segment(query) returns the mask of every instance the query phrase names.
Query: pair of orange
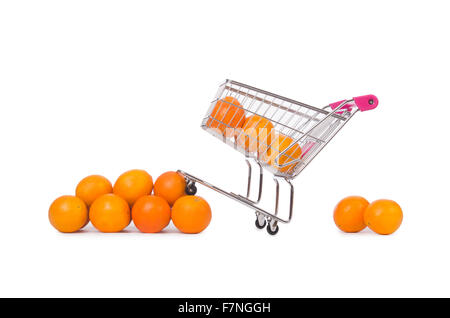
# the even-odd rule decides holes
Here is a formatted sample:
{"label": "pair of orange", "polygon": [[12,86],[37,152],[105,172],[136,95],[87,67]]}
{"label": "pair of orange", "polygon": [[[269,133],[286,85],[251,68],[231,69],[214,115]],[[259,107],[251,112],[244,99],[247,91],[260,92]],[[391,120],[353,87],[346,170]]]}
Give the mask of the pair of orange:
{"label": "pair of orange", "polygon": [[[284,173],[292,173],[297,165],[302,153],[301,147],[290,137],[284,134],[275,131],[274,126],[270,120],[255,114],[246,117],[244,109],[236,98],[227,95],[226,97],[218,101],[212,111],[206,125],[211,128],[219,130],[226,137],[234,137],[239,147],[247,152],[256,153],[261,156],[263,161]],[[285,151],[284,155],[279,155]]]}
{"label": "pair of orange", "polygon": [[[211,211],[207,202],[200,197],[186,196],[185,191],[185,179],[176,172],[167,172],[161,175],[154,184],[151,175],[145,171],[136,169],[125,172],[117,180],[113,187],[107,178],[97,175],[88,176],[79,182],[76,189],[76,196],[63,196],[55,200],[49,208],[49,218],[52,225],[61,232],[74,232],[84,227],[90,220],[95,228],[102,232],[119,232],[128,226],[132,219],[139,231],[151,233],[158,232],[165,228],[172,218],[175,225],[180,231],[188,233],[198,233],[208,226],[211,216]],[[171,207],[177,200],[185,196],[186,197],[173,207],[171,212]],[[150,195],[154,189],[155,195]]]}
{"label": "pair of orange", "polygon": [[370,203],[364,198],[359,196],[351,196],[343,199],[336,205],[334,212],[334,221],[338,228],[347,233],[354,233],[363,230],[366,226],[376,233],[386,235],[394,233],[401,225],[403,218],[403,213],[401,208],[395,201],[384,199],[377,200]]}

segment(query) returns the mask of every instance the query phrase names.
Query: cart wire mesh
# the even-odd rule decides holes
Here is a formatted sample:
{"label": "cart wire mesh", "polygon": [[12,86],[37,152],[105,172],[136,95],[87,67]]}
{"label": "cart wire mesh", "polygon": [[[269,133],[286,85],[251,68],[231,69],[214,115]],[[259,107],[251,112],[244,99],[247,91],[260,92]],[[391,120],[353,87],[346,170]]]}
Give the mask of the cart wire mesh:
{"label": "cart wire mesh", "polygon": [[268,170],[276,176],[291,179],[298,175],[358,110],[350,104],[334,114],[329,106],[319,108],[271,93],[232,80],[228,80],[220,86],[202,122],[201,127],[225,143],[244,154],[246,158],[252,157],[264,168]]}

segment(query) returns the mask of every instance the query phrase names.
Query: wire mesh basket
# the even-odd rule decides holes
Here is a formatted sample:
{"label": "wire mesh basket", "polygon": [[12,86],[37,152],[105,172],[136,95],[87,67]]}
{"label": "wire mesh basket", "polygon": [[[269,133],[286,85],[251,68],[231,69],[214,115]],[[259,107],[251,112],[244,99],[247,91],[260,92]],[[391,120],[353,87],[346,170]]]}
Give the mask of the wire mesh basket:
{"label": "wire mesh basket", "polygon": [[[256,223],[257,227],[261,228],[268,224],[267,229],[270,234],[278,232],[278,222],[288,223],[291,219],[293,207],[293,187],[290,181],[300,173],[358,111],[364,111],[376,108],[379,100],[373,95],[366,95],[330,104],[322,108],[316,107],[287,98],[231,80],[226,80],[219,88],[217,93],[201,123],[201,127],[208,132],[244,155],[249,169],[247,192],[245,196],[225,191],[187,173],[180,170],[187,180],[189,187],[193,188],[196,181],[238,201],[243,204],[255,209],[257,216]],[[263,168],[273,174],[276,186],[276,204],[274,214],[259,207],[263,183]],[[278,218],[279,178],[289,183],[291,190],[291,199],[288,219]],[[260,170],[258,193],[256,200],[250,200],[250,192],[252,169],[249,159],[254,159]]]}

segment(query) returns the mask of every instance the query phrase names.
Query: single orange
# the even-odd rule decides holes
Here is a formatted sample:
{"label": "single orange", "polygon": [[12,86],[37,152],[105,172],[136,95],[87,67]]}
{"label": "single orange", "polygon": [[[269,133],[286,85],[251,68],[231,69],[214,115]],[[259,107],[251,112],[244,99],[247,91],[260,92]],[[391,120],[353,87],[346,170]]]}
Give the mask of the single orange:
{"label": "single orange", "polygon": [[402,222],[403,218],[403,213],[401,208],[395,201],[382,199],[372,202],[365,211],[364,216],[364,220],[368,227],[376,233],[386,235],[394,233],[400,226]]}
{"label": "single orange", "polygon": [[75,232],[79,230],[85,226],[88,222],[88,211],[86,206],[84,202],[79,198],[75,196],[70,195],[66,195],[58,198],[51,204],[48,215],[50,223],[58,230],[65,233]]}
{"label": "single orange", "polygon": [[127,201],[129,205],[133,205],[136,200],[145,195],[149,195],[152,191],[153,187],[153,180],[150,174],[143,170],[135,169],[126,172],[119,176],[113,187],[113,193],[121,197]]}
{"label": "single orange", "polygon": [[218,101],[212,111],[206,125],[211,128],[216,128],[220,130],[222,134],[226,135],[228,137],[234,136],[234,129],[241,128],[244,122],[245,118],[245,112],[239,102],[236,98],[230,96],[226,96],[226,97]]}
{"label": "single orange", "polygon": [[164,173],[157,178],[154,185],[154,194],[163,198],[167,201],[170,206],[174,204],[177,199],[185,195],[186,182],[184,177],[178,173],[173,171],[169,171]]}
{"label": "single orange", "polygon": [[364,212],[367,207],[369,203],[365,198],[358,196],[350,196],[341,200],[337,205],[334,210],[334,221],[338,228],[345,232],[351,233],[358,232],[362,230],[366,227],[364,220]]}
{"label": "single orange", "polygon": [[[301,157],[302,151],[300,146],[296,142],[294,145],[294,140],[290,137],[280,133],[275,135],[270,145],[268,150],[263,155],[263,160],[274,167],[279,171],[285,173],[292,174],[300,161],[295,161]],[[280,154],[287,150],[283,155]]]}
{"label": "single orange", "polygon": [[242,128],[236,129],[235,134],[236,141],[239,146],[245,150],[249,152],[255,152],[262,153],[267,151],[268,147],[272,142],[274,131],[273,132],[274,127],[272,123],[267,119],[263,117],[257,115],[253,115],[246,118]]}
{"label": "single orange", "polygon": [[186,233],[193,234],[202,232],[209,224],[211,220],[211,209],[208,203],[202,198],[198,196],[183,196],[176,201],[172,208],[172,220],[174,224],[181,232]]}
{"label": "single orange", "polygon": [[132,211],[132,218],[135,225],[141,232],[148,233],[155,233],[159,232],[165,228],[169,224],[171,217],[171,212],[170,207],[166,200],[161,197],[153,195],[145,196],[138,199],[133,206]]}
{"label": "single orange", "polygon": [[102,232],[120,232],[129,225],[131,219],[129,206],[127,202],[119,196],[114,194],[105,194],[96,199],[92,204],[89,211],[89,217],[91,222],[95,228]]}
{"label": "single orange", "polygon": [[76,188],[76,196],[83,200],[88,207],[99,197],[104,194],[111,193],[113,190],[111,182],[106,178],[102,176],[98,175],[90,175],[81,180],[78,184]]}

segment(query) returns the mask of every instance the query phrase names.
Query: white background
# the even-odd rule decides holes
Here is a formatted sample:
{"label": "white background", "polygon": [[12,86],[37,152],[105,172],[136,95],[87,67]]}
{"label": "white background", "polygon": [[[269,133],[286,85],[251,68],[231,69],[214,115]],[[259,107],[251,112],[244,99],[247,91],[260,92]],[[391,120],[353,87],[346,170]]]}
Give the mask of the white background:
{"label": "white background", "polygon": [[[450,214],[448,206],[448,140],[450,53],[448,34],[450,23],[446,1],[260,1],[2,1],[0,5],[0,121],[1,164],[0,169],[0,296],[142,296],[177,297],[424,296],[450,296],[450,257],[448,253]],[[372,93],[380,98],[378,109],[358,114],[294,182],[296,189],[293,223],[281,226],[275,238],[255,228],[253,211],[199,185],[199,194],[207,199],[214,210],[211,225],[200,235],[180,235],[171,225],[163,234],[141,235],[132,225],[122,234],[99,234],[90,225],[78,234],[61,234],[50,226],[47,216],[49,204],[59,195],[72,194],[78,181],[91,173],[103,174],[113,182],[125,169],[144,168],[155,178],[164,171],[182,169],[232,191],[245,192],[246,167],[241,155],[198,128],[219,84],[229,78],[318,106],[350,97]],[[404,223],[393,236],[380,236],[366,230],[358,234],[344,234],[335,227],[332,216],[334,205],[342,198],[356,193],[370,199],[387,198],[396,200],[404,210]],[[264,197],[272,195],[270,187]]]}

